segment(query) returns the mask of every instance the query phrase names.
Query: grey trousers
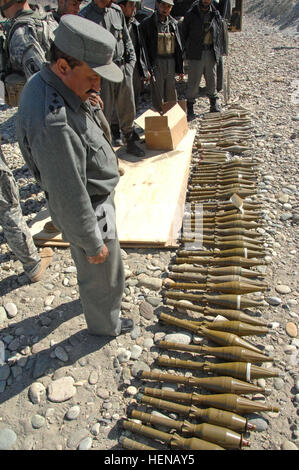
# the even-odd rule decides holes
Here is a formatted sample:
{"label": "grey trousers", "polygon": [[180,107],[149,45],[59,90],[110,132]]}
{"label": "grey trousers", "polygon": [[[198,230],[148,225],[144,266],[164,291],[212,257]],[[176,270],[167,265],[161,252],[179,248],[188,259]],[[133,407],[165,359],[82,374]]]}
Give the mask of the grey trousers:
{"label": "grey trousers", "polygon": [[[70,244],[71,254],[77,268],[77,275],[80,297],[87,325],[88,333],[95,335],[100,335],[117,336],[120,332],[121,326],[121,322],[119,318],[122,298],[124,287],[124,271],[119,242],[115,231],[115,239],[105,239],[104,241],[109,251],[109,255],[103,264],[90,264],[84,251],[80,247]],[[101,220],[102,228],[105,221]],[[98,208],[93,206],[97,213]]]}
{"label": "grey trousers", "polygon": [[156,85],[159,91],[158,94],[151,78],[151,85],[152,103],[154,108],[158,109],[160,104],[164,102],[171,101],[177,101],[177,95],[175,77],[175,58],[158,58],[156,64],[155,71]]}
{"label": "grey trousers", "polygon": [[0,223],[3,229],[4,235],[9,246],[12,251],[22,264],[25,272],[29,278],[32,278],[39,270],[41,262],[37,249],[33,241],[30,231],[24,218],[22,212],[20,205],[19,192],[14,178],[10,172],[2,171],[0,169]]}
{"label": "grey trousers", "polygon": [[187,101],[194,103],[198,94],[198,88],[203,74],[206,82],[207,94],[209,98],[218,98],[216,87],[217,81],[217,61],[216,63],[214,52],[210,50],[203,50],[201,60],[189,60],[188,79],[186,94]]}
{"label": "grey trousers", "polygon": [[129,63],[124,65],[120,66],[124,74],[124,79],[119,83],[114,83],[104,79],[101,82],[101,96],[104,106],[103,112],[110,126],[111,125],[113,113],[116,112],[118,119],[120,128],[124,136],[129,136],[132,132],[134,128],[134,120],[136,116],[135,102],[133,88],[133,70]]}

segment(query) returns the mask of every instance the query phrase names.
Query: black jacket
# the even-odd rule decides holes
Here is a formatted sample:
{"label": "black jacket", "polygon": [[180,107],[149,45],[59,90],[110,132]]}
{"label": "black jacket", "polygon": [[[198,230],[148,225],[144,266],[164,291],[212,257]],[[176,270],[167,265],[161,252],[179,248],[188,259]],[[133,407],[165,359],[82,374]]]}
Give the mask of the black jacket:
{"label": "black jacket", "polygon": [[[199,8],[200,0],[194,3],[186,13],[183,21],[181,30],[184,43],[184,50],[186,55],[186,59],[200,60],[202,55],[204,35],[204,29],[203,14]],[[218,10],[212,5],[210,7],[212,14],[211,29],[213,40],[213,48],[216,60],[218,62],[220,57],[225,53],[225,40],[224,35],[223,20]]]}
{"label": "black jacket", "polygon": [[[150,68],[156,66],[157,57],[158,37],[158,33],[156,21],[156,13],[154,13],[149,17],[144,19],[140,24],[140,30],[143,37],[148,59]],[[175,73],[183,73],[182,43],[177,21],[169,15],[170,26],[170,30],[175,34]]]}
{"label": "black jacket", "polygon": [[148,74],[148,68],[146,55],[144,42],[143,37],[140,32],[140,24],[134,16],[131,22],[129,25],[127,24],[130,35],[134,46],[133,35],[134,35],[136,39],[136,45],[135,49],[136,57],[136,62],[135,66],[138,71],[140,76],[146,79]]}

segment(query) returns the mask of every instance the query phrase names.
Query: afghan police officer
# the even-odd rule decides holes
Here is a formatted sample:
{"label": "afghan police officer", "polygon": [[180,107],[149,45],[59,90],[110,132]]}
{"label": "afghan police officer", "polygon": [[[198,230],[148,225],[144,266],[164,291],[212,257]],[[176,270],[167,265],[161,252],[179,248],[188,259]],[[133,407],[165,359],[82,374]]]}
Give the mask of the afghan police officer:
{"label": "afghan police officer", "polygon": [[7,165],[0,146],[0,223],[3,229],[4,235],[9,247],[22,264],[26,275],[32,282],[36,282],[41,279],[46,269],[50,264],[52,260],[52,250],[49,248],[44,248],[39,254],[34,243],[29,229],[23,216],[21,208],[18,187],[11,171]]}
{"label": "afghan police officer", "polygon": [[180,74],[180,79],[184,77],[183,70],[182,43],[177,21],[170,16],[173,4],[173,0],[156,0],[156,11],[150,16],[142,21],[140,25],[140,29],[144,40],[148,58],[150,65],[152,99],[153,107],[160,111],[161,104],[166,101],[177,101],[177,96],[175,76],[176,73]]}
{"label": "afghan police officer", "polygon": [[50,64],[45,64],[42,68],[24,87],[19,106],[17,121],[17,136],[22,153],[29,167],[46,194],[49,210],[54,224],[62,231],[64,239],[69,240],[72,256],[76,265],[80,295],[89,333],[96,335],[116,336],[133,328],[133,321],[128,318],[120,318],[120,309],[124,286],[124,272],[115,225],[114,202],[114,189],[119,180],[116,156],[93,112],[93,108],[88,99],[89,95],[99,91],[102,78],[119,84],[123,78],[123,73],[112,60],[116,44],[115,38],[102,27],[84,18],[74,15],[64,15],[60,21],[52,47]]}
{"label": "afghan police officer", "polygon": [[138,157],[144,156],[144,151],[136,145],[136,135],[134,132],[134,121],[136,113],[133,86],[133,73],[136,61],[136,56],[124,16],[119,6],[113,3],[112,0],[92,0],[89,4],[80,11],[79,15],[96,23],[108,30],[116,38],[116,45],[113,57],[113,62],[120,67],[123,72],[123,80],[119,83],[115,84],[103,79],[101,83],[101,95],[104,105],[104,113],[110,125],[115,109],[120,127],[126,143],[127,152]]}
{"label": "afghan police officer", "polygon": [[188,61],[188,81],[186,93],[188,117],[189,121],[195,117],[193,109],[202,75],[205,77],[207,92],[210,102],[210,112],[220,112],[221,110],[218,100],[218,96],[216,87],[217,75],[216,71],[217,63],[224,51],[223,36],[223,21],[219,12],[212,3],[212,0],[197,0],[188,11],[185,15],[182,25],[182,32],[185,46],[186,58]]}
{"label": "afghan police officer", "polygon": [[56,20],[58,24],[60,20],[63,15],[68,14],[72,14],[76,15],[79,13],[80,7],[82,0],[58,0],[58,6],[57,10],[52,10],[53,16],[55,20]]}

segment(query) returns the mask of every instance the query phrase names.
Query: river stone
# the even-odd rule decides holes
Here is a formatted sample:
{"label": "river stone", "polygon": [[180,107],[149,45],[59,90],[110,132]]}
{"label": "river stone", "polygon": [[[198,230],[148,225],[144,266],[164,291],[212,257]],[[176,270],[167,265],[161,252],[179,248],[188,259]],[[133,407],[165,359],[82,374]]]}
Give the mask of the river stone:
{"label": "river stone", "polygon": [[277,306],[281,304],[282,300],[278,297],[268,297],[265,299],[268,304],[273,306]]}
{"label": "river stone", "polygon": [[4,307],[7,313],[7,316],[10,318],[12,318],[16,316],[18,312],[17,306],[13,303],[9,302],[10,303],[5,304]]}
{"label": "river stone", "polygon": [[142,371],[147,371],[149,372],[151,370],[149,366],[145,363],[141,361],[137,361],[132,367],[132,374],[135,378],[139,372]]}
{"label": "river stone", "polygon": [[0,381],[4,381],[9,377],[10,373],[10,368],[8,364],[3,364],[5,365],[0,366]]}
{"label": "river stone", "polygon": [[145,274],[140,274],[138,277],[138,281],[140,286],[142,286],[146,287],[151,290],[160,290],[162,286],[162,279],[150,277]]}
{"label": "river stone", "polygon": [[138,359],[142,352],[142,347],[140,347],[140,346],[136,344],[131,347],[131,359],[135,359],[134,360]]}
{"label": "river stone", "polygon": [[86,429],[81,429],[77,430],[70,435],[67,441],[67,447],[73,449],[77,449],[79,445],[82,440],[88,437],[89,431]]}
{"label": "river stone", "polygon": [[139,309],[140,315],[149,320],[152,319],[154,310],[152,306],[148,302],[144,301],[140,304]]}
{"label": "river stone", "polygon": [[165,337],[165,341],[170,342],[185,344],[190,344],[192,339],[192,334],[190,333],[170,333],[172,334],[167,334]]}
{"label": "river stone", "polygon": [[78,450],[89,450],[92,446],[92,438],[88,436],[81,441],[80,442],[78,448]]}
{"label": "river stone", "polygon": [[5,360],[5,345],[0,339],[0,367],[4,364]]}
{"label": "river stone", "polygon": [[37,404],[41,403],[42,399],[43,399],[46,393],[46,390],[43,384],[39,382],[35,382],[30,386],[29,391],[29,397],[31,401],[33,404]]}
{"label": "river stone", "polygon": [[274,387],[276,390],[279,390],[283,388],[285,383],[283,379],[279,377],[275,377],[273,381]]}
{"label": "river stone", "polygon": [[119,348],[117,352],[117,358],[119,362],[120,363],[124,363],[129,361],[131,357],[131,353],[130,351],[125,349],[126,348]]}
{"label": "river stone", "polygon": [[6,310],[3,308],[5,307],[0,306],[0,324],[4,322],[6,319],[7,321],[7,317]]}
{"label": "river stone", "polygon": [[45,422],[46,421],[44,417],[38,414],[37,414],[33,416],[32,415],[31,422],[32,426],[34,429],[38,429],[44,426]]}
{"label": "river stone", "polygon": [[268,424],[266,420],[264,418],[255,416],[251,418],[249,416],[249,423],[254,424],[256,427],[255,431],[260,432],[264,432],[268,428]]}
{"label": "river stone", "polygon": [[92,370],[89,376],[89,379],[88,380],[91,385],[93,385],[97,383],[98,381],[98,372],[96,370]]}
{"label": "river stone", "polygon": [[296,325],[292,322],[288,322],[286,325],[285,330],[286,328],[286,333],[291,337],[296,338],[298,334],[298,330]]}
{"label": "river stone", "polygon": [[298,450],[298,448],[295,443],[292,442],[287,440],[284,440],[281,445],[281,450]]}
{"label": "river stone", "polygon": [[55,349],[55,354],[56,358],[57,358],[63,362],[67,362],[69,358],[68,359],[68,354],[66,352],[63,347],[59,346],[58,345]]}
{"label": "river stone", "polygon": [[285,285],[277,285],[275,288],[276,291],[280,294],[287,294],[291,292],[291,288],[289,286]]}
{"label": "river stone", "polygon": [[0,430],[0,450],[8,450],[13,446],[17,439],[17,436],[14,431],[9,428],[5,427],[1,429]]}
{"label": "river stone", "polygon": [[73,420],[77,418],[79,416],[80,412],[80,406],[78,405],[76,405],[70,408],[69,409],[66,414],[66,418],[69,420]]}
{"label": "river stone", "polygon": [[76,394],[76,389],[74,386],[74,379],[71,377],[63,377],[54,381],[49,384],[47,389],[48,393],[48,399],[53,402],[62,402],[66,401],[71,398]]}

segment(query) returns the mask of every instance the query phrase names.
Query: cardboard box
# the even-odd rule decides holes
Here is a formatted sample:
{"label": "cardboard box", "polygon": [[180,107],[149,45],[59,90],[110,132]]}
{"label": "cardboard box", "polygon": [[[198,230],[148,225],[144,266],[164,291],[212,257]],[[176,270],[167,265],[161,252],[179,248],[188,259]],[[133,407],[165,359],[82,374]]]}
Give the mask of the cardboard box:
{"label": "cardboard box", "polygon": [[144,129],[146,146],[148,149],[161,150],[174,150],[187,133],[188,129],[187,117],[185,111],[183,110],[184,102],[182,104],[178,103],[173,104],[169,110],[169,104],[165,102],[164,106],[167,111],[161,114],[152,110],[148,110],[135,121],[138,125]]}

